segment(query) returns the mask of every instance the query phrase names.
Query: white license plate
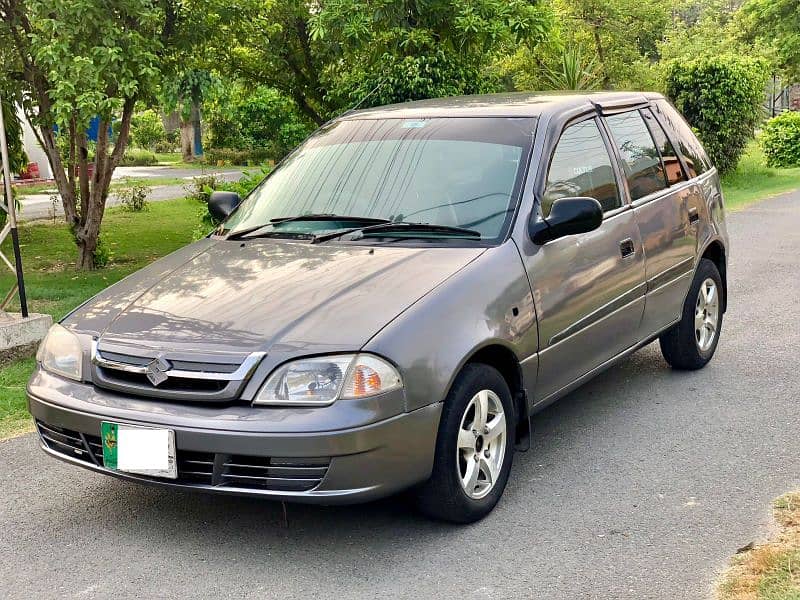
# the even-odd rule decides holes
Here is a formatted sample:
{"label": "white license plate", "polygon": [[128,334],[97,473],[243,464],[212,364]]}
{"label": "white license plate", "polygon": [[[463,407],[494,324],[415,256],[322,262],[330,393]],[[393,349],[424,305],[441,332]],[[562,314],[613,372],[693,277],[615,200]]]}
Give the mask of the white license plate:
{"label": "white license plate", "polygon": [[177,469],[174,430],[133,426],[102,421],[101,428],[104,466],[109,469],[144,475],[177,479]]}

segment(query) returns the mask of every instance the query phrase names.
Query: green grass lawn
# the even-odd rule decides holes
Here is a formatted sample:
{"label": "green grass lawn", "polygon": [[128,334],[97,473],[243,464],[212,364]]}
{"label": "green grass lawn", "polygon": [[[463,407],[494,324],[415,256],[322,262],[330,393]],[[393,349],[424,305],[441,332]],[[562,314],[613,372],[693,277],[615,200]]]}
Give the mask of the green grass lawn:
{"label": "green grass lawn", "polygon": [[201,160],[190,162],[184,162],[180,152],[176,152],[172,153],[155,153],[159,165],[166,166],[170,166],[180,168],[195,168],[199,169],[210,167],[207,163]]}
{"label": "green grass lawn", "polygon": [[32,426],[30,416],[27,411],[25,400],[25,385],[34,366],[35,358],[18,360],[0,370],[0,439],[29,431]]}
{"label": "green grass lawn", "polygon": [[[88,298],[129,274],[190,242],[199,221],[200,206],[195,200],[183,199],[172,201],[151,203],[149,211],[138,213],[125,212],[118,208],[109,208],[103,223],[102,236],[113,257],[107,269],[91,272],[75,272],[76,248],[71,235],[63,225],[40,224],[24,225],[20,228],[20,239],[24,262],[26,286],[30,311],[51,314],[56,321]],[[0,439],[31,428],[25,406],[24,387],[33,365],[33,359],[22,359],[0,369]],[[0,289],[4,292],[14,284],[13,275],[4,267],[0,272]],[[8,257],[13,255],[9,244],[4,244],[2,250]]]}
{"label": "green grass lawn", "polygon": [[155,153],[157,160],[160,165],[177,165],[182,162],[182,158],[181,153],[177,152],[172,153]]}
{"label": "green grass lawn", "polygon": [[759,200],[785,192],[800,188],[800,168],[780,169],[766,167],[763,152],[756,141],[752,141],[749,145],[736,170],[726,175],[723,179],[723,188],[726,206],[730,210],[737,210]]}

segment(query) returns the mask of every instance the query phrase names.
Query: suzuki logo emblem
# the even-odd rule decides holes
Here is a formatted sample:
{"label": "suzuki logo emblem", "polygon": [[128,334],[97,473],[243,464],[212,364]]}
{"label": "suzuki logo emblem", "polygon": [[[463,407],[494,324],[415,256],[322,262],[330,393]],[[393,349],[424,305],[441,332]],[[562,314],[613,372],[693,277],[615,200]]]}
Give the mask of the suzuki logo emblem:
{"label": "suzuki logo emblem", "polygon": [[168,379],[168,371],[171,370],[172,366],[169,361],[158,355],[153,361],[146,365],[145,375],[154,387],[159,385]]}

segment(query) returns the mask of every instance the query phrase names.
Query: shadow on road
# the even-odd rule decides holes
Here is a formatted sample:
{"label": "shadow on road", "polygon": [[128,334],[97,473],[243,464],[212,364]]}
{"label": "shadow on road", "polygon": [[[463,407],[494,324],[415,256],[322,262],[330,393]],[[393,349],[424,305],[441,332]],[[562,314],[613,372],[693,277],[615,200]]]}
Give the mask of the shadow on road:
{"label": "shadow on road", "polygon": [[[403,530],[416,532],[413,544],[423,544],[426,537],[453,531],[453,526],[429,521],[415,512],[406,494],[367,504],[351,506],[328,506],[285,504],[261,499],[179,492],[138,485],[98,476],[93,487],[90,509],[100,528],[112,535],[133,536],[142,530],[152,529],[152,533],[168,533],[190,544],[206,542],[221,530],[257,551],[265,537],[292,539],[300,549],[307,543],[338,548],[344,538],[367,548],[375,538],[392,538]],[[536,482],[543,482],[549,469],[558,477],[564,476],[563,458],[573,460],[575,452],[590,451],[592,431],[624,431],[627,410],[631,401],[647,412],[646,402],[660,402],[656,396],[632,394],[631,390],[649,388],[665,378],[681,378],[687,375],[671,372],[656,351],[650,349],[625,361],[533,417],[534,434],[531,451],[515,454],[515,464],[505,496],[494,515],[502,513],[505,508],[534,501]],[[120,513],[136,518],[120,519]],[[396,549],[405,552],[408,546]],[[482,527],[480,523],[468,527]]]}

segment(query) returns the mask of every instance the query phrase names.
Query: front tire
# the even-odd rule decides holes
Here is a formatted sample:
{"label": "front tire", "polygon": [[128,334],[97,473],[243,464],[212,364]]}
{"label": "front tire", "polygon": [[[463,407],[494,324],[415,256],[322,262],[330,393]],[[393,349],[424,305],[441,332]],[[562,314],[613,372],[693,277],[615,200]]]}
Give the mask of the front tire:
{"label": "front tire", "polygon": [[701,259],[684,304],[681,321],[660,336],[660,345],[663,356],[672,367],[679,370],[696,370],[702,368],[711,360],[717,347],[722,326],[724,299],[724,290],[720,274],[715,264],[707,259]]}
{"label": "front tire", "polygon": [[511,393],[505,380],[496,369],[484,364],[468,364],[458,375],[444,403],[437,439],[434,464],[431,478],[416,491],[416,503],[421,512],[432,518],[458,523],[469,523],[479,520],[488,514],[498,502],[505,488],[513,460],[515,423],[516,419]]}

